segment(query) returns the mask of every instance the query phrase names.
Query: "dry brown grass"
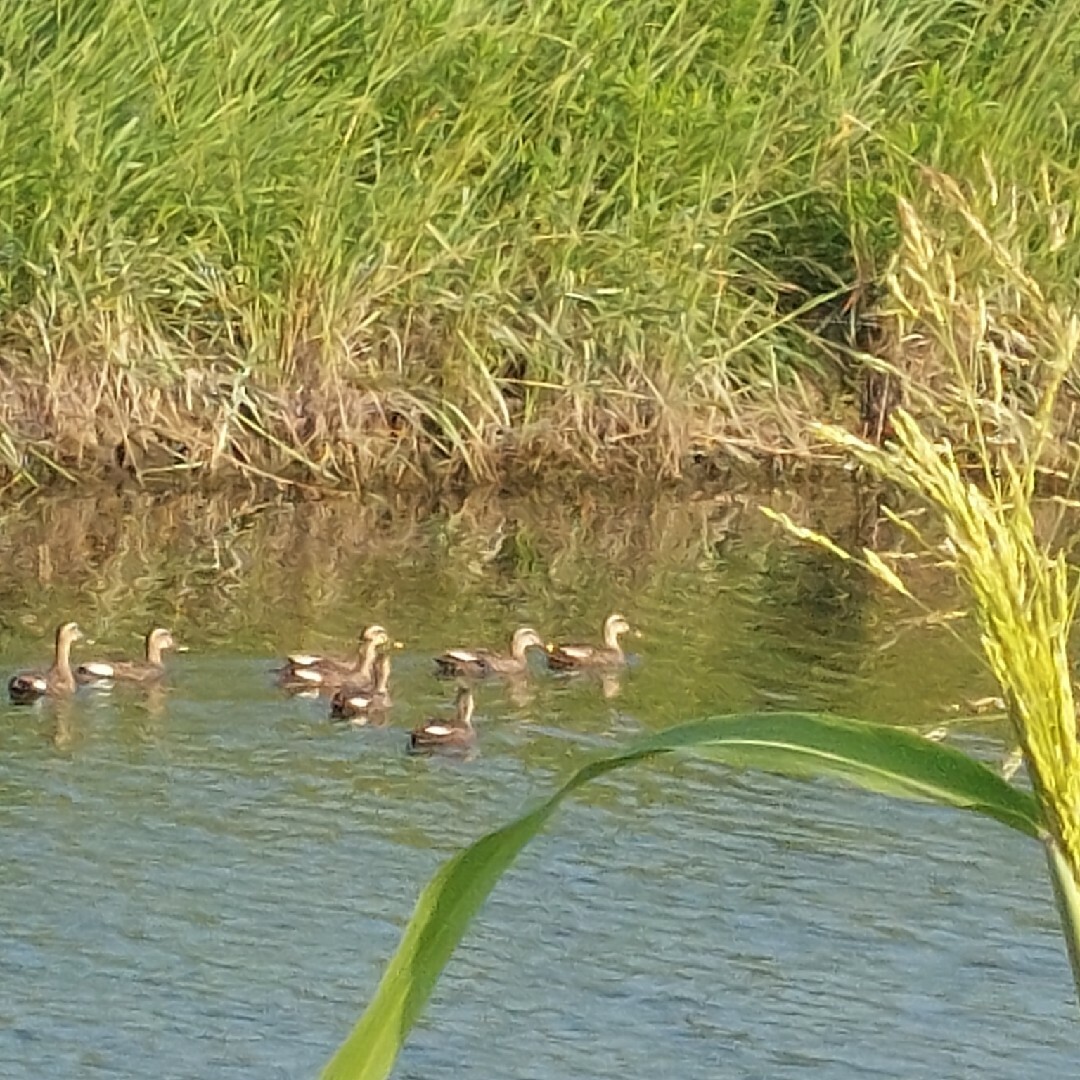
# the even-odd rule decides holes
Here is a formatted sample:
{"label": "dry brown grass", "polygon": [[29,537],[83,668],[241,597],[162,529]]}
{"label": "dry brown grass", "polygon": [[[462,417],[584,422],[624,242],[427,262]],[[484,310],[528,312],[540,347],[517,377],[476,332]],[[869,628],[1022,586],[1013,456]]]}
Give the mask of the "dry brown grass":
{"label": "dry brown grass", "polygon": [[[660,386],[640,367],[575,385],[530,386],[526,403],[520,379],[487,380],[483,397],[474,386],[447,387],[422,374],[408,382],[402,372],[368,363],[362,370],[303,364],[269,379],[228,359],[189,356],[180,369],[119,364],[111,354],[42,359],[10,351],[0,369],[0,471],[5,481],[38,484],[54,476],[81,481],[129,475],[137,480],[259,478],[290,486],[348,490],[420,484],[512,482],[556,472],[675,480],[701,462],[743,462],[779,457],[809,458],[813,451],[807,422],[822,406],[822,394],[803,381],[754,393],[747,388],[687,387],[672,379]],[[418,361],[409,359],[407,371],[424,370]]]}

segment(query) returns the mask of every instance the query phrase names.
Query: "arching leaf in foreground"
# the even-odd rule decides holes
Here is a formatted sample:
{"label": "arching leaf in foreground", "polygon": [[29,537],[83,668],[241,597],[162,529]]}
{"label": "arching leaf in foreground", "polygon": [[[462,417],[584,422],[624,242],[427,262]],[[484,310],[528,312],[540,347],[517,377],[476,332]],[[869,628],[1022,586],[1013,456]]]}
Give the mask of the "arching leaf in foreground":
{"label": "arching leaf in foreground", "polygon": [[389,1075],[401,1047],[423,1009],[442,970],[491,890],[527,843],[542,829],[562,801],[582,785],[618,768],[668,753],[684,753],[730,765],[798,776],[838,778],[876,792],[978,811],[1035,838],[1041,834],[1039,811],[1033,796],[1010,785],[987,767],[951,747],[933,743],[908,730],[806,713],[760,713],[727,715],[681,724],[640,742],[623,752],[586,764],[544,803],[461,851],[442,866],[422,892],[396,952],[386,968],[372,1001],[343,1045],[323,1071],[324,1080],[382,1080]]}

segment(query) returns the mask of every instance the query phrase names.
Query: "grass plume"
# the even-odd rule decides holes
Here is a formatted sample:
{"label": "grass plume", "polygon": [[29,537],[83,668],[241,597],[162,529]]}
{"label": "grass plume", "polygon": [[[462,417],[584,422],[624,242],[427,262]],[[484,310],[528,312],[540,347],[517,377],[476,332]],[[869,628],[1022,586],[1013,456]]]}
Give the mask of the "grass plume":
{"label": "grass plume", "polygon": [[[985,661],[1000,686],[1007,714],[1042,811],[1049,862],[1077,985],[1080,991],[1080,758],[1069,646],[1080,593],[1075,569],[1068,564],[1061,514],[1037,515],[1037,485],[1042,477],[1061,476],[1055,425],[1080,348],[1080,315],[1058,302],[1008,247],[999,244],[957,187],[938,180],[939,193],[984,248],[986,275],[973,291],[958,282],[952,262],[912,205],[903,205],[904,249],[890,280],[896,304],[952,365],[950,389],[918,422],[901,409],[892,418],[894,439],[879,447],[835,426],[820,429],[823,439],[853,455],[878,476],[916,497],[932,510],[931,524],[919,528],[907,519],[903,530],[925,551],[943,552],[970,604]],[[908,592],[900,576],[878,554],[867,549],[859,559],[867,571],[892,590]],[[988,289],[993,287],[999,307],[1024,327],[1024,352],[993,315]],[[796,535],[836,552],[836,544],[811,530],[783,521]],[[959,422],[966,439],[959,449],[945,432],[956,431]]]}

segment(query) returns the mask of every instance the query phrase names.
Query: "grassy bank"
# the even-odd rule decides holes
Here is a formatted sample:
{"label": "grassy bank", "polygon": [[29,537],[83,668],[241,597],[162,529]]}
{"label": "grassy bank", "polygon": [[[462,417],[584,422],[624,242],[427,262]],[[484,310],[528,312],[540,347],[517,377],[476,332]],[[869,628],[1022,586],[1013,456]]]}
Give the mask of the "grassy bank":
{"label": "grassy bank", "polygon": [[[918,0],[602,3],[337,0],[333,5],[224,0],[197,11],[177,0],[0,0],[0,465],[9,479],[129,470],[267,473],[306,483],[359,486],[375,478],[490,477],[560,467],[676,474],[693,459],[808,451],[807,419],[857,416],[865,349],[900,368],[893,378],[934,387],[934,357],[910,345],[921,313],[894,319],[885,277],[903,265],[901,197],[912,201],[956,283],[957,308],[998,320],[1003,340],[1029,341],[1039,316],[1019,303],[990,241],[1031,273],[1048,303],[1072,306],[1080,270],[1075,218],[1080,159],[1072,118],[1080,114],[1080,2],[979,4]],[[872,385],[862,393],[871,424],[893,391]],[[964,196],[943,198],[935,173],[951,176]]]}

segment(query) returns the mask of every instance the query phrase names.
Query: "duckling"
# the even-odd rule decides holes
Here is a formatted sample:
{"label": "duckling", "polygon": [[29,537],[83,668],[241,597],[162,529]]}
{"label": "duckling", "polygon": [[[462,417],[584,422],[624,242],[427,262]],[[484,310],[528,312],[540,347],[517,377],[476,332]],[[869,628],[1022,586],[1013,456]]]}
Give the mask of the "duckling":
{"label": "duckling", "polygon": [[630,631],[630,625],[621,614],[611,614],[605,621],[603,628],[603,646],[587,644],[552,644],[547,646],[547,662],[551,669],[561,671],[617,667],[625,664],[626,658],[619,642],[620,636]]}
{"label": "duckling", "polygon": [[527,671],[526,651],[533,647],[543,648],[544,644],[539,634],[533,628],[523,627],[516,630],[512,636],[508,656],[491,650],[458,648],[448,650],[434,659],[439,675],[483,677],[491,674],[520,675]]}
{"label": "duckling", "polygon": [[31,670],[18,673],[12,676],[8,683],[9,698],[13,703],[26,704],[45,696],[66,696],[72,694],[77,686],[70,664],[70,651],[73,643],[83,638],[83,633],[75,622],[67,622],[60,625],[55,633],[54,663],[46,670]]}
{"label": "duckling", "polygon": [[374,719],[378,719],[392,704],[388,688],[391,668],[390,656],[381,652],[374,662],[373,682],[369,684],[351,681],[341,686],[331,698],[330,717],[351,719],[354,724],[365,725]]}
{"label": "duckling", "polygon": [[364,628],[359,639],[359,649],[355,660],[350,662],[314,654],[290,654],[284,666],[278,670],[278,682],[284,689],[314,691],[335,690],[346,682],[371,684],[373,666],[378,648],[389,643],[391,637],[381,625],[373,624]]}
{"label": "duckling", "polygon": [[145,637],[145,660],[86,661],[75,670],[76,680],[81,683],[120,681],[145,683],[160,679],[164,675],[163,652],[178,648],[171,631],[164,628],[154,628]]}
{"label": "duckling", "polygon": [[474,746],[476,736],[472,721],[474,702],[472,691],[468,686],[462,686],[458,690],[455,702],[455,714],[449,721],[435,718],[427,719],[410,733],[408,751],[415,754],[437,751],[450,752],[466,752]]}

